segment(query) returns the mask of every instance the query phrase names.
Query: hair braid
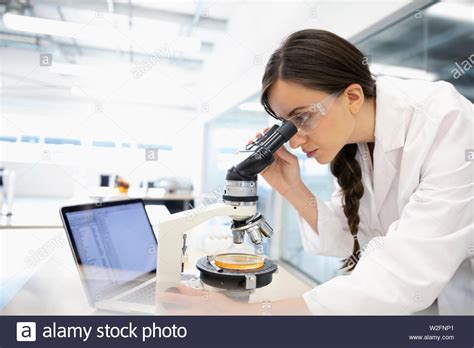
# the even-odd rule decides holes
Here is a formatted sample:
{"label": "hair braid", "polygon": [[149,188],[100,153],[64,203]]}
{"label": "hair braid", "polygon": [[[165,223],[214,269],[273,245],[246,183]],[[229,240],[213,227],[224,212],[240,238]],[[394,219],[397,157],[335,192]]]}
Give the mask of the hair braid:
{"label": "hair braid", "polygon": [[354,239],[354,244],[351,256],[344,260],[342,267],[348,271],[352,271],[355,267],[360,257],[360,245],[357,237],[360,220],[358,213],[360,200],[363,196],[364,190],[362,182],[361,168],[355,157],[357,152],[357,144],[349,144],[344,146],[331,163],[330,167],[333,174],[335,176],[343,194],[344,201],[343,204],[343,210],[347,220],[350,232]]}

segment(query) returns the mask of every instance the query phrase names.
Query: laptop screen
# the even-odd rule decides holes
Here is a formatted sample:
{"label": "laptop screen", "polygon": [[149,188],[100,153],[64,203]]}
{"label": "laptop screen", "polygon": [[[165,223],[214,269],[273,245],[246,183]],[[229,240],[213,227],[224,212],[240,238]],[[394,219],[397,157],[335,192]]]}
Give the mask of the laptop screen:
{"label": "laptop screen", "polygon": [[100,300],[104,292],[148,273],[156,270],[157,244],[154,234],[146,213],[143,202],[133,202],[64,213],[70,229],[70,234],[74,241],[76,256],[81,267],[84,280],[91,296],[94,301]]}

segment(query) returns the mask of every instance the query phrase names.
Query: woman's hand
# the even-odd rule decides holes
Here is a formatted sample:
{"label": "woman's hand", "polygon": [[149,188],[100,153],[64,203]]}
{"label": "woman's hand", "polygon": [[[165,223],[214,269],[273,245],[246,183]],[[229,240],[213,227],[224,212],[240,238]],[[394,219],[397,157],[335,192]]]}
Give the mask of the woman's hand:
{"label": "woman's hand", "polygon": [[[298,159],[295,155],[291,154],[283,145],[274,154],[275,159],[273,163],[260,173],[267,183],[289,201],[298,212],[310,225],[317,234],[317,215],[316,198],[304,183],[301,177]],[[263,135],[260,133],[256,133],[256,140]],[[266,128],[262,131],[265,133],[270,128]]]}
{"label": "woman's hand", "polygon": [[168,289],[168,291],[158,293],[156,297],[157,303],[161,304],[168,314],[177,315],[243,315],[250,314],[251,305],[247,303],[238,302],[229,298],[221,293],[217,292],[212,292],[191,288],[182,284],[178,284],[175,288]]}
{"label": "woman's hand", "polygon": [[[267,183],[284,197],[287,196],[291,188],[302,184],[298,159],[295,155],[291,154],[283,145],[274,154],[275,159],[273,163],[260,173]],[[260,138],[263,134],[258,132],[256,135],[256,139]],[[263,130],[263,133],[267,132],[269,128],[268,127]],[[251,139],[249,143],[254,142]]]}
{"label": "woman's hand", "polygon": [[166,314],[175,315],[260,315],[264,314],[281,315],[307,315],[311,313],[305,301],[302,296],[272,302],[268,300],[266,306],[262,303],[249,303],[239,302],[231,299],[220,292],[209,291],[194,289],[181,284],[164,292],[159,292],[156,297],[159,304],[167,311]]}

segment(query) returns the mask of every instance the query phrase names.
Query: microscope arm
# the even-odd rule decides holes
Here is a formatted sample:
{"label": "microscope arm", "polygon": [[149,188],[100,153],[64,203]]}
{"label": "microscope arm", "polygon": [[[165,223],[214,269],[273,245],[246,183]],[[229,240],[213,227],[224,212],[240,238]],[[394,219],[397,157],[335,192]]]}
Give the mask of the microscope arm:
{"label": "microscope arm", "polygon": [[228,216],[236,220],[244,219],[252,216],[256,214],[256,205],[250,205],[234,206],[224,203],[215,203],[204,207],[200,207],[167,216],[160,221],[158,232],[158,265],[157,272],[158,282],[169,286],[173,284],[177,284],[180,280],[182,259],[183,255],[183,236],[194,227],[217,216]]}

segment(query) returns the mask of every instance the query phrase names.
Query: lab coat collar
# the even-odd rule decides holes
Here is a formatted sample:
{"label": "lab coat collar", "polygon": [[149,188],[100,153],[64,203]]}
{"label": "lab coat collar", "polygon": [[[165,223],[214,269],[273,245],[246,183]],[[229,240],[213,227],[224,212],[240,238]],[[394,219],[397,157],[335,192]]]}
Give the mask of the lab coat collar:
{"label": "lab coat collar", "polygon": [[412,111],[407,102],[407,97],[397,86],[398,79],[383,77],[379,77],[376,82],[377,89],[376,98],[376,113],[374,159],[374,196],[377,213],[379,213],[385,200],[398,169],[396,162],[398,152],[402,149],[405,142],[406,131],[405,124],[408,113]]}
{"label": "lab coat collar", "polygon": [[403,146],[405,142],[405,121],[407,114],[411,109],[408,101],[412,99],[398,87],[399,79],[388,77],[379,77],[376,81],[376,112],[375,135],[376,141],[381,144],[384,152],[386,153],[399,148]]}

